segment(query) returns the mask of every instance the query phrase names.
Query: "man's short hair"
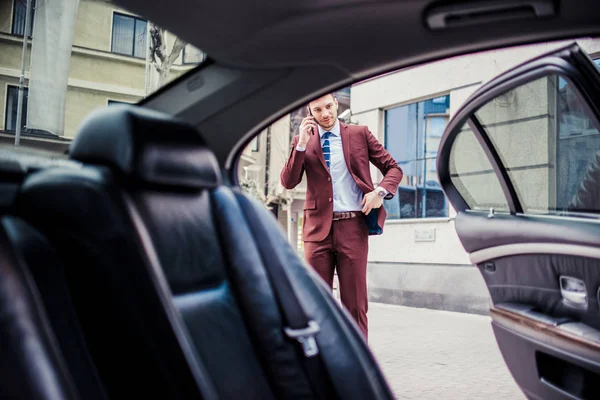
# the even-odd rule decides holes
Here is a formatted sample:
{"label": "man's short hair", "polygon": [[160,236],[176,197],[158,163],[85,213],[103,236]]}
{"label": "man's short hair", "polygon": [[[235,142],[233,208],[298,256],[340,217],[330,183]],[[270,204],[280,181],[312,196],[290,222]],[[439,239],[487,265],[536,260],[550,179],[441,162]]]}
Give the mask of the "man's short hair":
{"label": "man's short hair", "polygon": [[319,98],[324,97],[328,95],[330,95],[334,98],[332,99],[337,99],[336,94],[336,92],[330,92],[323,95],[318,97],[318,98],[313,99],[306,104],[306,107],[310,108],[310,102],[311,102]]}

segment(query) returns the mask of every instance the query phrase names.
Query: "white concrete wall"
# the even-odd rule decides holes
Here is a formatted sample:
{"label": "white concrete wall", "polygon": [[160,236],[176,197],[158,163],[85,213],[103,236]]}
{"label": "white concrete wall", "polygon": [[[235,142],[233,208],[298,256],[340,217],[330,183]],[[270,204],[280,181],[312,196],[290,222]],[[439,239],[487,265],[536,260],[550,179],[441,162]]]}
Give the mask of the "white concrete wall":
{"label": "white concrete wall", "polygon": [[[454,228],[454,223],[452,219],[412,219],[408,220],[388,220],[385,225],[383,234],[378,236],[370,236],[369,262],[398,262],[414,264],[470,264],[468,256],[459,240]],[[433,230],[435,237],[433,242],[421,242],[415,240],[415,236],[424,231],[428,233]]]}
{"label": "white concrete wall", "polygon": [[[487,52],[448,59],[380,76],[354,85],[351,89],[351,107],[354,119],[361,125],[367,125],[375,136],[382,142],[384,141],[384,113],[387,109],[428,99],[442,95],[450,94],[450,118],[454,115],[469,95],[484,83],[505,71],[536,56],[565,45],[573,41],[565,41],[550,44],[534,45]],[[470,264],[468,257],[455,232],[453,218],[457,213],[449,206],[449,218],[435,219],[388,220],[382,236],[371,236],[370,241],[369,262],[398,262],[412,264]],[[581,47],[594,57],[600,54],[600,40],[577,40]],[[415,241],[415,234],[435,235],[432,241]],[[372,166],[373,181],[378,182],[382,175]]]}

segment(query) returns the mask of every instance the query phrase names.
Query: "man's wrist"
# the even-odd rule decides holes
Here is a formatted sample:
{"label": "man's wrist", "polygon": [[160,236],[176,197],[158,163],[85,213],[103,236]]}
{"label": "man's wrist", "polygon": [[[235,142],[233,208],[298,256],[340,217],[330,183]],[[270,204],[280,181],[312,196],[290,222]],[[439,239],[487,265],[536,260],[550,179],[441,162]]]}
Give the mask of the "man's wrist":
{"label": "man's wrist", "polygon": [[379,186],[375,188],[375,192],[377,193],[379,197],[384,198],[389,192],[384,188]]}
{"label": "man's wrist", "polygon": [[306,145],[297,144],[296,149],[296,151],[298,151],[302,152],[306,150]]}

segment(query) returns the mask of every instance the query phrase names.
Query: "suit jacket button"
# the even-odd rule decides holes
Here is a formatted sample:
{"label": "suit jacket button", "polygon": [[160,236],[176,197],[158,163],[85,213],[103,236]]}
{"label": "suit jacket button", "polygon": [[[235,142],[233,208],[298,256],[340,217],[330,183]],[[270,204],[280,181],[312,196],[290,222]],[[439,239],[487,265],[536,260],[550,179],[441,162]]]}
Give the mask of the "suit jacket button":
{"label": "suit jacket button", "polygon": [[327,199],[329,200],[330,203],[332,200],[332,198]]}
{"label": "suit jacket button", "polygon": [[328,181],[331,181],[331,179],[332,178],[328,177]]}

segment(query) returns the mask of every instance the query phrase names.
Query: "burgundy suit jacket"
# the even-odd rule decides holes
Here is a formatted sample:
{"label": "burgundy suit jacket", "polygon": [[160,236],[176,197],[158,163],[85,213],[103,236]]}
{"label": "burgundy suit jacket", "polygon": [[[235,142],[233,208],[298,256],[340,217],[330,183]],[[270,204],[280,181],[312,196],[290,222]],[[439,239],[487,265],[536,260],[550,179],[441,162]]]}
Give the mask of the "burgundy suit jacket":
{"label": "burgundy suit jacket", "polygon": [[[289,158],[281,172],[281,184],[287,189],[293,189],[301,182],[304,172],[306,172],[307,182],[306,199],[304,205],[303,241],[312,242],[325,240],[331,229],[333,210],[333,191],[330,175],[323,154],[319,134],[315,133],[310,139],[304,152],[297,151],[296,146],[299,140],[299,134],[292,139],[292,148]],[[388,199],[395,195],[403,174],[401,169],[393,158],[373,135],[366,126],[346,125],[340,121],[340,128],[343,151],[347,167],[354,180],[363,193],[368,193],[374,190],[369,163],[373,163],[383,174],[385,178],[378,184],[389,192]],[[371,214],[375,212],[378,219],[372,218],[379,228],[377,234],[382,233],[386,216],[386,212],[383,206],[378,209],[371,210]]]}

